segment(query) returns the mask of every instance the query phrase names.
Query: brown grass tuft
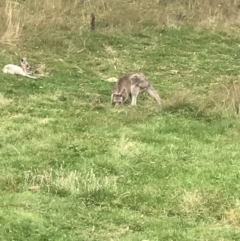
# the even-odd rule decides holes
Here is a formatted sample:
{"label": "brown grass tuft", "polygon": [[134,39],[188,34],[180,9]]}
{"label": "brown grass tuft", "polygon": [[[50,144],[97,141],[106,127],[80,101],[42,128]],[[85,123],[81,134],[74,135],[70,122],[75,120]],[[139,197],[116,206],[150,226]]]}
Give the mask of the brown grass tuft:
{"label": "brown grass tuft", "polygon": [[193,112],[198,116],[212,117],[221,116],[233,116],[240,113],[240,81],[225,85],[218,85],[211,89],[206,93],[201,95],[194,93],[194,91],[184,88],[179,89],[172,93],[171,96],[164,101],[164,109],[170,112],[175,112],[184,111],[189,113]]}
{"label": "brown grass tuft", "polygon": [[186,88],[182,88],[180,89],[179,89],[172,94],[170,98],[166,99],[164,102],[164,109],[173,112],[181,110],[193,110],[197,108],[196,102],[197,96],[194,95],[193,91],[190,90]]}

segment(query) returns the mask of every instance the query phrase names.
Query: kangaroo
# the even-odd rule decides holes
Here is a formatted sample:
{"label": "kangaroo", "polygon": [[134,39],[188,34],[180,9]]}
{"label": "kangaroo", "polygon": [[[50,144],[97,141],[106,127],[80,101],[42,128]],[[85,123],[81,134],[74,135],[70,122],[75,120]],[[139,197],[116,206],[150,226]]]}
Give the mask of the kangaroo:
{"label": "kangaroo", "polygon": [[15,65],[11,64],[5,65],[3,69],[2,68],[3,73],[13,74],[25,76],[33,79],[37,79],[37,77],[31,76],[27,73],[27,69],[28,70],[31,68],[27,61],[26,62],[26,58],[21,58],[20,61],[20,66]]}
{"label": "kangaroo", "polygon": [[161,105],[161,99],[157,92],[153,87],[149,80],[141,73],[126,73],[126,74],[119,78],[115,85],[115,86],[112,92],[111,99],[112,104],[116,107],[123,104],[128,98],[130,95],[131,99],[131,105],[136,105],[137,99],[137,98],[140,93],[147,92],[156,100],[159,105]]}

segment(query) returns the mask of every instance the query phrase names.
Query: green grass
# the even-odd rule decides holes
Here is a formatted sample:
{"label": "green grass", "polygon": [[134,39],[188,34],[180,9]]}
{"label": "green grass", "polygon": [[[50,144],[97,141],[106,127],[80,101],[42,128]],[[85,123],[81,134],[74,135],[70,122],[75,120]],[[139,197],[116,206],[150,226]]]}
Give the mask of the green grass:
{"label": "green grass", "polygon": [[[240,120],[231,107],[218,103],[208,106],[212,92],[216,93],[220,85],[227,86],[239,80],[239,39],[228,34],[188,29],[166,29],[161,30],[147,29],[141,32],[127,35],[116,32],[106,32],[86,33],[80,36],[64,34],[65,40],[59,44],[56,39],[46,36],[46,41],[28,43],[29,49],[39,47],[26,55],[35,67],[43,63],[51,74],[45,78],[35,81],[21,77],[1,74],[0,93],[0,240],[42,240],[74,241],[81,240],[134,240],[224,241],[240,239],[240,164]],[[145,95],[139,97],[137,107],[131,107],[128,102],[123,108],[115,109],[110,105],[110,96],[113,84],[103,80],[109,77],[120,75],[129,71],[140,71],[147,75],[164,100],[165,107],[161,110],[151,98]],[[10,59],[6,52],[1,52],[1,66],[16,58]],[[40,189],[32,191],[27,190],[32,185],[39,185]],[[184,99],[180,98],[187,90],[190,94]]]}

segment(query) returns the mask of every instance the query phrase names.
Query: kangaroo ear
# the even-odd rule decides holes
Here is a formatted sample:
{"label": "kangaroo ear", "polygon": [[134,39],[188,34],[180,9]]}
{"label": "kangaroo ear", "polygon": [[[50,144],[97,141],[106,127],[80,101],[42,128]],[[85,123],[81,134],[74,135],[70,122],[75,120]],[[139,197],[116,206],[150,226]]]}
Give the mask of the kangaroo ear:
{"label": "kangaroo ear", "polygon": [[22,57],[21,60],[22,62],[26,62],[27,58],[26,60],[26,57]]}

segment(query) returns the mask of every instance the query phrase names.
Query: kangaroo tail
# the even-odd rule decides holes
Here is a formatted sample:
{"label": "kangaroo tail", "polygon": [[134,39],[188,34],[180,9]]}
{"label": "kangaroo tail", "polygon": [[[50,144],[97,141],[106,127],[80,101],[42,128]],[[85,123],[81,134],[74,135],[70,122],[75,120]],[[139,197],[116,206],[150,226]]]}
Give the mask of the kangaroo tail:
{"label": "kangaroo tail", "polygon": [[151,86],[150,86],[147,91],[148,91],[149,94],[156,100],[159,105],[163,104],[162,103],[161,99],[159,95],[155,89]]}
{"label": "kangaroo tail", "polygon": [[26,76],[33,79],[38,79],[38,78],[33,76],[27,75]]}

